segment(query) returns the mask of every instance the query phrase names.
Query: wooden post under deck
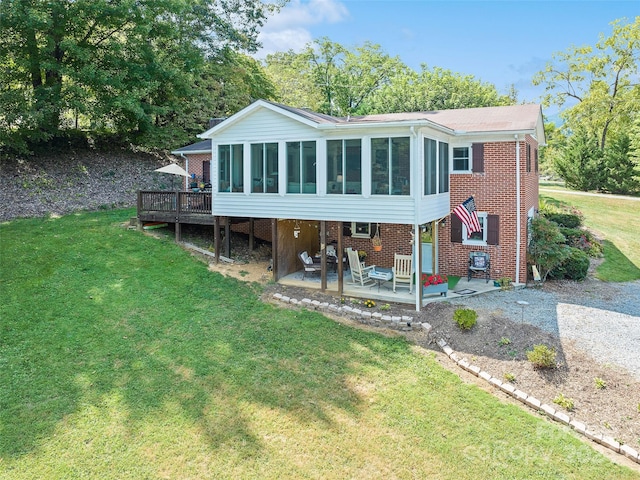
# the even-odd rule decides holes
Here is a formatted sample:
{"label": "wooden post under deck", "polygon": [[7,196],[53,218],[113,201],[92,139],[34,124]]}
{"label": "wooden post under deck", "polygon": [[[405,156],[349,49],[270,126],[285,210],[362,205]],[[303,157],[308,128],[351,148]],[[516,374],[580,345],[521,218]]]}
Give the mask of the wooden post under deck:
{"label": "wooden post under deck", "polygon": [[343,258],[344,254],[343,249],[343,223],[339,222],[338,226],[337,249],[337,255],[338,289],[338,295],[341,297],[343,293]]}
{"label": "wooden post under deck", "polygon": [[321,259],[321,290],[322,292],[326,291],[327,285],[327,270],[326,247],[326,221],[322,220],[320,223],[320,233],[321,241],[320,239]]}
{"label": "wooden post under deck", "polygon": [[220,245],[221,241],[220,234],[220,227],[219,216],[214,216],[214,241],[215,259],[215,263],[218,264],[220,257]]}
{"label": "wooden post under deck", "polygon": [[250,217],[249,222],[249,251],[253,253],[254,247],[254,219]]}
{"label": "wooden post under deck", "polygon": [[230,217],[225,217],[225,253],[228,258],[231,258],[230,247],[230,241],[231,243],[230,234]]}
{"label": "wooden post under deck", "polygon": [[176,205],[176,210],[175,233],[175,239],[176,243],[181,242],[181,226],[180,222],[181,208],[181,200],[180,195],[178,191],[175,192],[176,198],[175,197]]}
{"label": "wooden post under deck", "polygon": [[273,218],[272,220],[272,273],[274,281],[276,281],[279,279],[278,274],[278,238],[277,223],[278,223],[277,219]]}

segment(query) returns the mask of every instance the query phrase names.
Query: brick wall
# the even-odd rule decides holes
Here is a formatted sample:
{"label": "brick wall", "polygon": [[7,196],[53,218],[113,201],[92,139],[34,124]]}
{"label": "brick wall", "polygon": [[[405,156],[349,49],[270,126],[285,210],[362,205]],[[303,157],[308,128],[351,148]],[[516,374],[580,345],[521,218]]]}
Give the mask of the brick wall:
{"label": "brick wall", "polygon": [[[259,239],[270,242],[272,242],[272,234],[271,219],[254,219],[254,236]],[[232,231],[249,235],[249,218],[244,222],[234,223],[230,226]]]}
{"label": "brick wall", "polygon": [[211,154],[189,154],[185,155],[188,159],[188,173],[190,174],[195,173],[198,179],[202,180],[204,172],[203,171],[203,163],[206,161],[211,161]]}
{"label": "brick wall", "polygon": [[[452,174],[450,186],[451,208],[455,207],[473,194],[478,212],[484,212],[499,216],[499,244],[484,246],[466,245],[459,243],[451,243],[451,220],[447,218],[446,228],[439,228],[440,240],[439,261],[441,273],[466,275],[469,250],[480,250],[489,252],[491,256],[491,278],[498,278],[506,276],[515,281],[526,282],[527,211],[532,207],[537,208],[538,176],[534,169],[533,153],[537,147],[536,141],[528,135],[525,140],[520,142],[521,206],[519,213],[521,221],[520,270],[519,278],[515,280],[516,272],[516,229],[518,212],[516,212],[516,177],[515,173],[516,155],[516,142],[484,143],[484,173]],[[526,143],[531,144],[532,160],[531,172],[526,171]]]}
{"label": "brick wall", "polygon": [[[392,268],[394,261],[394,253],[410,255],[412,252],[412,247],[411,243],[412,239],[411,233],[412,227],[408,225],[390,224],[380,224],[380,237],[382,244],[382,250],[374,253],[371,239],[365,238],[358,238],[347,236],[343,236],[343,248],[351,247],[356,250],[363,250],[367,252],[367,256],[365,260],[366,264]],[[343,223],[339,222],[327,222],[327,244],[337,240],[339,229]],[[372,228],[374,232],[376,227],[373,223]]]}

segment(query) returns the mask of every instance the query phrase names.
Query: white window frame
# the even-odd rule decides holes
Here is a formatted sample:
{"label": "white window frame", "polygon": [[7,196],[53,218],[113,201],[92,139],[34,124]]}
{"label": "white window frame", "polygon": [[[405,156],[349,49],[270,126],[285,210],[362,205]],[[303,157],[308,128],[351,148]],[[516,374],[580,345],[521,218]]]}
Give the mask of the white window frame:
{"label": "white window frame", "polygon": [[[366,222],[351,222],[351,237],[354,238],[361,238],[370,239],[371,237],[371,223]],[[357,223],[361,224],[365,224],[368,225],[366,233],[358,233],[356,227]]]}
{"label": "white window frame", "polygon": [[488,216],[487,212],[478,212],[477,215],[482,228],[482,240],[474,238],[468,238],[467,228],[466,225],[462,224],[462,243],[468,245],[483,246],[487,245]]}
{"label": "white window frame", "polygon": [[[472,151],[473,149],[471,145],[451,145],[450,166],[452,173],[471,173],[473,168],[473,164]],[[454,153],[456,149],[461,149],[466,147],[468,154],[467,156],[468,160],[468,168],[463,170],[464,169],[455,169],[455,160]]]}

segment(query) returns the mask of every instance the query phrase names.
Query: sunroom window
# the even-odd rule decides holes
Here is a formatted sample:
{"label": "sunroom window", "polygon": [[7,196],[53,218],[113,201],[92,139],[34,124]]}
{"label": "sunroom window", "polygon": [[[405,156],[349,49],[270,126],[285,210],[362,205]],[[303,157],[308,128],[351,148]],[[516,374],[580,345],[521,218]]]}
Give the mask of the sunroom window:
{"label": "sunroom window", "polygon": [[392,195],[410,195],[410,141],[409,137],[396,137],[394,138],[376,138],[371,140],[372,183],[371,194]]}
{"label": "sunroom window", "polygon": [[263,193],[278,193],[278,143],[261,143],[251,145],[251,164],[252,192]]}
{"label": "sunroom window", "polygon": [[243,192],[243,144],[237,144],[235,145],[219,145],[218,150],[218,163],[219,167],[218,172],[218,192]]}
{"label": "sunroom window", "polygon": [[287,142],[286,146],[287,150],[287,193],[316,193],[316,141],[308,141],[306,142]]}
{"label": "sunroom window", "polygon": [[327,140],[327,193],[332,194],[362,194],[361,167],[361,139],[351,139],[349,140]]}

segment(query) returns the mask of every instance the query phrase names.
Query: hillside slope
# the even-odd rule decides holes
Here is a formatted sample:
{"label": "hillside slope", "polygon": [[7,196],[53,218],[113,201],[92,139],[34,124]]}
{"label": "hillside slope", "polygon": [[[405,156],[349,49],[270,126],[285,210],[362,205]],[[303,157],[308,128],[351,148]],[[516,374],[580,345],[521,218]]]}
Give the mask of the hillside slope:
{"label": "hillside slope", "polygon": [[167,189],[172,187],[172,182],[181,180],[170,175],[154,172],[154,169],[172,162],[168,155],[123,151],[106,152],[86,151],[70,151],[66,154],[20,158],[0,159],[0,222],[21,217],[35,217],[56,214],[61,215],[80,210],[95,210],[106,208],[135,206],[137,189]]}

